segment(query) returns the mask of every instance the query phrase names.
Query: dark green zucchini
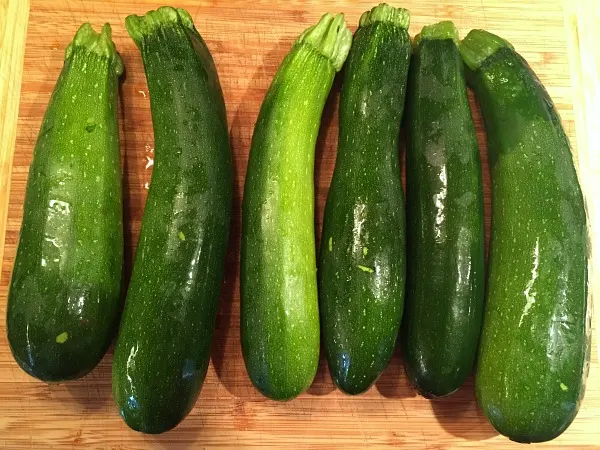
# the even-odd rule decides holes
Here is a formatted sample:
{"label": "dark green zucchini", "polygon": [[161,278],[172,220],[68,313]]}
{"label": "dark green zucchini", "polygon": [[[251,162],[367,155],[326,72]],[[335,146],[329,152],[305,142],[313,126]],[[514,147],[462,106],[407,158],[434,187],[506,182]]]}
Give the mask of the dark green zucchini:
{"label": "dark green zucchini", "polygon": [[475,90],[481,108],[487,134],[492,185],[492,224],[486,304],[476,372],[476,393],[479,404],[494,427],[501,433],[518,442],[538,442],[550,440],[561,434],[576,416],[584,391],[588,365],[590,328],[587,300],[587,234],[584,204],[568,141],[553,103],[540,81],[522,57],[502,38],[481,30],[472,30],[461,44],[460,50],[468,70],[468,79]]}
{"label": "dark green zucchini", "polygon": [[277,400],[289,400],[310,387],[317,369],[320,348],[314,225],[314,153],[322,112],[336,72],[340,70],[346,58],[352,38],[342,15],[325,14],[318,24],[306,30],[298,39],[282,63],[264,99],[254,131],[244,190],[241,268],[241,332],[243,353],[247,370],[252,382],[264,395]]}
{"label": "dark green zucchini", "polygon": [[130,283],[115,351],[113,369],[113,394],[121,415],[131,428],[147,433],[160,433],[175,427],[193,407],[206,375],[227,247],[232,197],[232,167],[224,100],[213,60],[205,43],[195,28],[189,14],[185,10],[163,7],[142,17],[128,16],[125,26],[142,54],[149,90],[155,141],[155,161]]}
{"label": "dark green zucchini", "polygon": [[320,253],[319,290],[323,338],[331,375],[336,385],[347,394],[363,393],[375,382],[390,360],[402,318],[405,276],[405,217],[399,158],[399,133],[404,103],[411,48],[408,31],[409,11],[382,4],[363,14],[346,63],[340,100],[338,154],[325,209]]}
{"label": "dark green zucchini", "polygon": [[98,35],[87,22],[79,30],[66,51],[64,66],[56,85],[41,126],[28,178],[20,239],[8,297],[7,314],[8,341],[15,360],[27,373],[44,381],[55,382],[78,378],[92,370],[102,358],[113,338],[118,314],[123,251],[121,177],[117,112],[118,96],[118,79],[124,68],[111,39],[111,28],[107,23]]}
{"label": "dark green zucchini", "polygon": [[473,367],[481,327],[484,293],[484,237],[482,177],[478,145],[468,100],[462,60],[458,48],[458,31],[451,21],[424,27],[416,39],[409,78],[406,125],[407,137],[406,170],[407,210],[407,254],[408,262],[406,299],[401,340],[406,371],[409,381],[424,397],[437,397],[450,394],[461,386]]}

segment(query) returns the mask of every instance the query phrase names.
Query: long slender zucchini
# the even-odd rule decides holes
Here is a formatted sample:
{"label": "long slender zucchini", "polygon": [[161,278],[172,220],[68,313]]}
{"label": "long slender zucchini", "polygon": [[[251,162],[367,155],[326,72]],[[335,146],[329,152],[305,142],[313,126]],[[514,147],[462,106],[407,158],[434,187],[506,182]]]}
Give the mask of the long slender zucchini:
{"label": "long slender zucchini", "polygon": [[411,48],[410,38],[407,30],[410,17],[408,11],[382,4],[363,14],[346,63],[340,101],[340,129],[337,159],[325,210],[320,253],[319,289],[323,337],[331,374],[337,386],[348,394],[360,394],[371,386],[388,364],[394,348],[403,312],[405,272],[405,218],[399,159],[399,131],[403,110]]}
{"label": "long slender zucchini", "polygon": [[98,35],[87,22],[79,30],[66,51],[64,66],[56,85],[43,120],[28,178],[21,234],[8,297],[7,316],[8,339],[12,353],[19,365],[28,373],[44,381],[55,382],[81,377],[94,368],[105,353],[114,334],[118,314],[123,248],[121,179],[117,112],[118,80],[124,67],[112,41],[110,25],[106,24]]}
{"label": "long slender zucchini", "polygon": [[403,355],[408,378],[420,393],[428,398],[449,395],[461,386],[473,367],[481,328],[484,293],[484,249],[483,192],[478,144],[468,101],[463,64],[458,48],[458,31],[451,21],[424,27],[416,38],[409,79],[407,106],[407,150],[406,163],[408,268],[406,300],[402,334]]}
{"label": "long slender zucchini", "polygon": [[175,427],[194,406],[207,371],[227,245],[232,197],[232,168],[224,101],[216,70],[207,46],[195,28],[189,14],[185,10],[163,7],[142,17],[130,16],[126,19],[127,30],[139,48],[143,59],[150,97],[155,140],[155,162],[130,284],[115,352],[113,368],[113,394],[121,415],[131,428],[148,433],[160,433]]}
{"label": "long slender zucchini", "polygon": [[352,38],[342,15],[325,14],[318,24],[306,30],[298,39],[282,63],[266,95],[255,127],[244,189],[241,270],[241,328],[243,353],[247,370],[254,385],[266,396],[280,400],[292,399],[309,387],[316,372],[319,356],[319,326],[314,225],[314,153],[322,112],[336,72],[340,70],[346,58]]}
{"label": "long slender zucchini", "polygon": [[522,57],[502,38],[481,30],[472,30],[461,44],[460,50],[468,69],[468,79],[474,88],[481,107],[487,133],[492,184],[492,230],[486,303],[476,376],[476,393],[479,404],[494,427],[512,440],[523,442],[547,441],[561,434],[576,416],[584,392],[589,356],[589,319],[587,307],[587,235],[584,205],[568,141],[553,104],[542,84]]}

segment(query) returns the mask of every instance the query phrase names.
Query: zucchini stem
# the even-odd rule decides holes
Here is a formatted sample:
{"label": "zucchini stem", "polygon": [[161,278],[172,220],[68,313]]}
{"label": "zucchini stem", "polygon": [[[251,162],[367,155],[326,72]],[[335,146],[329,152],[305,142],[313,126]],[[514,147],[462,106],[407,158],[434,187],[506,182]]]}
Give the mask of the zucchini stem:
{"label": "zucchini stem", "polygon": [[363,13],[359,21],[359,27],[365,27],[377,22],[382,22],[391,23],[402,28],[408,29],[410,22],[410,12],[406,9],[393,7],[385,3],[382,3],[368,11]]}
{"label": "zucchini stem", "polygon": [[156,30],[167,25],[180,25],[198,35],[198,33],[194,26],[192,18],[188,12],[181,8],[175,8],[168,6],[163,6],[155,10],[149,11],[142,16],[132,15],[128,16],[125,21],[126,29],[138,47],[139,47],[143,38],[156,32]]}
{"label": "zucchini stem", "polygon": [[326,58],[330,60],[337,73],[340,70],[349,52],[352,41],[352,33],[348,28],[343,14],[339,14],[334,16],[330,13],[325,13],[317,24],[304,31],[296,41],[296,45],[306,44],[312,47],[320,53]]}
{"label": "zucchini stem", "polygon": [[477,70],[486,59],[497,52],[500,48],[514,48],[509,42],[496,35],[484,30],[475,29],[470,31],[462,41],[459,47],[460,53],[465,64],[473,71]]}
{"label": "zucchini stem", "polygon": [[123,72],[124,67],[121,59],[112,40],[112,32],[110,24],[106,23],[102,28],[100,33],[97,33],[89,23],[84,23],[80,27],[71,43],[67,47],[65,51],[65,61],[71,59],[76,49],[81,49],[86,52],[93,53],[110,61],[114,70],[116,75],[120,76]]}
{"label": "zucchini stem", "polygon": [[423,27],[421,33],[417,34],[414,39],[413,46],[416,48],[423,39],[442,40],[451,39],[458,47],[460,43],[458,30],[452,21],[444,21]]}

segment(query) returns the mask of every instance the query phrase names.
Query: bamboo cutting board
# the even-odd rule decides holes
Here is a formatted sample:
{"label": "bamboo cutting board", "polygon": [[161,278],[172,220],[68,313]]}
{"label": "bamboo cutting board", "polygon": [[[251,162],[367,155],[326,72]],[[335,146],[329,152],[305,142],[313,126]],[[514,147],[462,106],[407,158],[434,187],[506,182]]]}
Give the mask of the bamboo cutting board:
{"label": "bamboo cutting board", "polygon": [[[98,29],[106,21],[113,25],[114,40],[127,68],[121,91],[121,149],[123,157],[126,254],[126,266],[131,266],[153,162],[153,137],[147,89],[140,55],[124,29],[124,18],[131,13],[141,14],[162,4],[156,1],[98,1],[32,0],[30,9],[5,238],[0,287],[0,448],[186,448],[228,446],[327,448],[344,447],[406,446],[435,448],[517,446],[495,433],[475,404],[472,380],[449,399],[429,401],[415,395],[407,384],[398,352],[374,388],[360,397],[347,397],[334,389],[323,358],[315,382],[307,393],[289,403],[276,403],[261,396],[251,385],[243,364],[239,336],[239,280],[240,204],[251,136],[261,102],[274,73],[296,37],[326,11],[343,12],[354,30],[361,13],[375,5],[373,1],[329,0],[294,1],[182,0],[175,5],[188,9],[214,56],[227,104],[235,178],[233,224],[209,373],[196,407],[178,428],[160,436],[145,436],[128,429],[119,416],[111,396],[112,349],[99,366],[84,379],[60,385],[48,386],[24,374],[12,359],[5,333],[6,295],[17,243],[28,169],[41,120],[63,62],[63,52],[81,23],[88,20]],[[506,37],[531,64],[551,93],[573,144],[584,142],[580,135],[576,141],[569,54],[567,32],[570,22],[566,21],[560,0],[448,0],[408,0],[393,3],[412,10],[411,36],[425,25],[447,18],[455,21],[463,37],[470,28],[485,28]],[[600,445],[600,369],[595,342],[587,393],[576,421],[559,439],[541,446],[577,447]],[[317,227],[320,231],[323,209],[335,159],[338,82],[325,112],[317,149],[315,174]],[[489,182],[485,147],[479,113],[474,109],[484,164],[487,222],[489,232]],[[10,139],[0,160],[8,163],[0,175],[10,174]],[[17,74],[21,47],[12,45]],[[25,0],[7,0],[15,8],[24,8]],[[2,122],[11,118],[2,110]],[[593,193],[583,182],[587,196]],[[7,188],[0,193],[6,201]],[[10,48],[2,47],[2,57]],[[11,32],[7,27],[0,35]]]}

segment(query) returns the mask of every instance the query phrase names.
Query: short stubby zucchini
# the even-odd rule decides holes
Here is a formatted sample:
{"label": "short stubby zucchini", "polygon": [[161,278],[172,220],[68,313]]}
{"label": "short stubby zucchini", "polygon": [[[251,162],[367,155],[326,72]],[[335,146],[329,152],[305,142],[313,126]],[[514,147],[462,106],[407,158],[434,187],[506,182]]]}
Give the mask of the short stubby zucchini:
{"label": "short stubby zucchini", "polygon": [[561,434],[576,416],[584,391],[590,351],[590,327],[587,300],[588,271],[586,213],[568,140],[552,101],[540,81],[526,62],[504,39],[482,30],[472,30],[463,41],[459,49],[468,69],[467,79],[473,87],[480,105],[486,128],[492,184],[492,228],[486,301],[475,381],[477,399],[486,416],[499,432],[518,442],[538,442],[550,440]]}
{"label": "short stubby zucchini", "polygon": [[401,341],[406,372],[411,384],[425,397],[437,397],[450,394],[461,386],[473,368],[481,327],[484,293],[484,236],[483,190],[478,143],[469,105],[462,61],[458,48],[458,31],[451,21],[423,27],[422,32],[416,37],[409,78],[406,124],[407,138],[406,164],[407,216],[407,289]]}
{"label": "short stubby zucchini", "polygon": [[346,393],[357,394],[364,392],[373,384],[387,365],[393,352],[403,312],[405,273],[405,216],[399,157],[399,131],[403,112],[411,48],[410,38],[407,30],[410,17],[408,11],[382,4],[362,15],[345,68],[340,100],[338,154],[325,209],[320,252],[319,279],[320,310],[323,338],[331,375],[337,386]]}
{"label": "short stubby zucchini", "polygon": [[163,7],[142,17],[128,16],[125,26],[141,52],[147,78],[155,141],[155,161],[130,283],[115,351],[113,367],[113,394],[121,415],[131,428],[147,433],[160,433],[175,427],[194,406],[207,371],[227,248],[232,198],[232,168],[224,99],[213,60],[205,43],[195,28],[190,16],[185,10]]}
{"label": "short stubby zucchini", "polygon": [[326,13],[316,25],[308,29],[299,37],[279,68],[265,97],[254,130],[244,190],[242,218],[241,289],[241,331],[243,355],[251,382],[265,395],[276,400],[288,400],[298,395],[310,386],[317,370],[320,343],[314,224],[314,155],[322,112],[336,73],[345,61],[352,39],[342,14],[335,17]]}
{"label": "short stubby zucchini", "polygon": [[122,206],[118,118],[118,82],[124,67],[111,39],[111,28],[107,23],[98,35],[87,22],[81,26],[66,51],[64,66],[55,87],[43,120],[36,145],[27,183],[21,233],[10,286],[7,309],[7,331],[10,348],[18,364],[29,374],[46,382],[57,382],[81,377],[93,369],[105,354],[116,330],[119,305],[123,252]]}

